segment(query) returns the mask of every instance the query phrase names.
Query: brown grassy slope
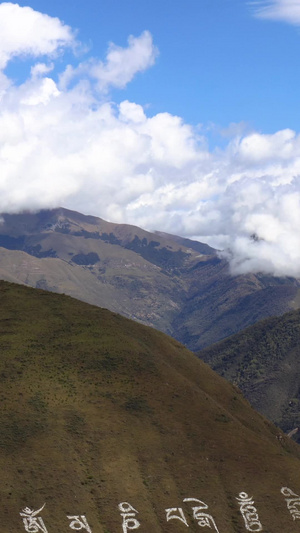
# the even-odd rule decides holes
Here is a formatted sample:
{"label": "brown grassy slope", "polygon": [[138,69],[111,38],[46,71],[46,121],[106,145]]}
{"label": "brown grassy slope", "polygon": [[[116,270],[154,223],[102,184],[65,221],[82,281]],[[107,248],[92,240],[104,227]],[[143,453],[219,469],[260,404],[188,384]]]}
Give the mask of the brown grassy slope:
{"label": "brown grassy slope", "polygon": [[241,394],[176,341],[156,331],[106,311],[63,296],[0,282],[0,398],[1,402],[0,433],[1,496],[0,513],[2,530],[8,533],[24,532],[19,513],[26,505],[37,510],[46,502],[42,515],[49,531],[68,531],[67,515],[86,515],[93,533],[114,533],[122,530],[118,504],[127,500],[138,510],[141,532],[181,532],[186,526],[177,520],[166,522],[164,509],[172,507],[183,507],[190,527],[189,532],[200,530],[182,499],[192,497],[205,501],[221,532],[231,533],[244,530],[244,524],[235,499],[242,490],[254,496],[264,530],[277,533],[295,528],[279,489],[285,485],[299,492],[300,452],[298,447],[250,407]]}

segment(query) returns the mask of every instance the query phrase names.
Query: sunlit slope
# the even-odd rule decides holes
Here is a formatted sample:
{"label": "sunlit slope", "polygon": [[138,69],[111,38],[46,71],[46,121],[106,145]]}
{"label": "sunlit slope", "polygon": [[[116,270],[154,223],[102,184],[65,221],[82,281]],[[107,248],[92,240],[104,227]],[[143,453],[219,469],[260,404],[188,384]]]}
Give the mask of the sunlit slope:
{"label": "sunlit slope", "polygon": [[220,533],[244,531],[245,524],[236,499],[242,491],[252,496],[264,531],[280,532],[297,530],[298,523],[293,521],[280,490],[284,486],[300,493],[300,454],[298,446],[253,410],[241,394],[181,345],[163,334],[117,315],[64,296],[0,282],[0,344],[1,364],[0,377],[1,405],[0,426],[1,496],[0,513],[2,530],[6,533],[25,531],[20,512],[27,507],[36,511],[46,504],[40,515],[49,531],[70,531],[68,516],[85,516],[92,533],[113,533],[122,531],[122,519],[118,505],[128,501],[136,510],[141,532],[179,532],[187,528],[179,519],[166,520],[166,509],[181,508],[190,531],[199,531],[199,526],[193,516],[190,502],[182,502],[186,498],[197,498],[209,506],[204,512],[212,516]]}

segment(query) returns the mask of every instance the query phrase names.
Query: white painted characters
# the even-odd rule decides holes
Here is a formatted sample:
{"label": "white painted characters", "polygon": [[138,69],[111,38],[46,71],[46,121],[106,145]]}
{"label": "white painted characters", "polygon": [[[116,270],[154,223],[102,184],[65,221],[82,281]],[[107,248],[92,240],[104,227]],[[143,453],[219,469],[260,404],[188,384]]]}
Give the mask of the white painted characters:
{"label": "white painted characters", "polygon": [[208,509],[208,505],[201,501],[197,499],[193,498],[186,498],[182,501],[197,504],[194,506],[192,506],[193,514],[193,518],[197,521],[199,526],[202,527],[208,527],[217,533],[219,533],[218,529],[215,522],[213,518],[210,514],[205,513],[201,512]]}
{"label": "white painted characters", "polygon": [[[213,518],[210,514],[203,512],[203,511],[208,509],[208,505],[202,501],[198,499],[194,498],[186,498],[182,501],[185,503],[193,503],[192,509],[193,513],[193,517],[197,522],[199,526],[203,528],[206,527],[217,533],[219,533],[217,526]],[[167,522],[174,519],[182,521],[188,528],[189,526],[182,507],[178,507],[176,508],[171,508],[165,509],[166,513],[166,518]]]}
{"label": "white painted characters", "polygon": [[166,513],[166,518],[167,522],[174,519],[180,520],[182,522],[188,527],[189,527],[182,508],[167,508],[169,509],[165,509]]}
{"label": "white painted characters", "polygon": [[[26,532],[31,533],[37,533],[41,532],[44,533],[48,533],[47,529],[42,518],[38,516],[44,508],[45,504],[38,510],[36,512],[28,507],[24,508],[20,514],[21,515]],[[84,515],[78,516],[80,515],[68,516],[67,514],[67,518],[72,522],[68,525],[71,529],[79,531],[85,529],[88,533],[92,533],[92,532]]]}
{"label": "white painted characters", "polygon": [[295,493],[290,489],[287,487],[282,487],[281,489],[281,493],[285,496],[286,504],[287,502],[287,507],[290,512],[292,516],[294,521],[298,519],[300,519],[300,496]]}
{"label": "white painted characters", "polygon": [[123,502],[118,505],[120,512],[122,513],[120,513],[123,519],[122,526],[123,529],[123,533],[127,533],[128,530],[134,530],[139,528],[140,527],[140,523],[136,518],[136,514],[138,514],[138,511],[131,506],[128,502]]}
{"label": "white painted characters", "polygon": [[67,516],[68,519],[71,520],[69,527],[74,530],[79,531],[85,529],[88,533],[92,533],[92,532],[88,524],[86,517],[84,515],[78,516],[80,515],[77,515],[73,516]]}
{"label": "white painted characters", "polygon": [[254,505],[254,501],[252,497],[249,497],[247,493],[241,492],[238,498],[236,498],[238,502],[240,507],[240,511],[244,520],[246,529],[249,531],[254,532],[262,531],[262,525],[259,518],[256,507]]}
{"label": "white painted characters", "polygon": [[23,520],[23,522],[26,532],[31,533],[39,533],[40,531],[43,533],[48,533],[46,527],[42,518],[38,516],[44,508],[45,504],[38,510],[36,512],[28,507],[24,508],[20,514]]}

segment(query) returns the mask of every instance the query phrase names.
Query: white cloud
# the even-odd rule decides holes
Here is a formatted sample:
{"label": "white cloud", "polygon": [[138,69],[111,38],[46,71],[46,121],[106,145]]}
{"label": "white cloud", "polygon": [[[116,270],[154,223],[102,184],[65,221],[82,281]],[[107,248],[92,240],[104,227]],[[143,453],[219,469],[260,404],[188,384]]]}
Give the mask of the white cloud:
{"label": "white cloud", "polygon": [[[148,118],[142,106],[125,100],[118,106],[100,102],[96,105],[87,88],[79,84],[71,90],[59,91],[51,77],[33,77],[21,86],[8,88],[0,104],[0,211],[17,211],[23,209],[36,209],[61,205],[120,223],[131,223],[150,229],[157,229],[210,241],[214,245],[229,247],[233,273],[262,270],[277,274],[300,275],[300,136],[288,129],[271,135],[254,133],[232,139],[223,151],[209,152],[202,140],[198,138],[192,128],[179,118],[165,113]],[[258,240],[252,240],[251,235],[256,235]]]}
{"label": "white cloud", "polygon": [[29,7],[21,7],[17,4],[6,2],[0,3],[0,69],[5,68],[7,64],[13,57],[20,56],[29,56],[36,57],[45,55],[52,56],[57,53],[60,49],[74,44],[74,37],[70,28],[61,22],[58,18],[54,18],[36,11]]}
{"label": "white cloud", "polygon": [[55,64],[51,63],[48,65],[44,63],[38,63],[31,67],[31,75],[33,78],[37,77],[42,76],[50,72],[54,69],[54,65]]}
{"label": "white cloud", "polygon": [[110,43],[105,62],[94,59],[81,63],[76,69],[69,65],[61,76],[60,81],[62,87],[66,88],[74,78],[86,76],[92,79],[96,82],[99,91],[106,92],[110,87],[123,88],[129,83],[138,72],[142,72],[153,65],[158,54],[157,48],[153,44],[152,37],[149,31],[145,31],[138,37],[130,36],[128,39],[128,46],[123,48],[112,43]]}
{"label": "white cloud", "polygon": [[275,20],[283,21],[295,25],[300,25],[300,0],[257,0],[251,3],[254,7],[254,11],[257,17],[268,19]]}
{"label": "white cloud", "polygon": [[[98,65],[96,80],[102,91],[111,86],[124,86],[134,75],[152,64],[156,53],[150,34],[146,32],[139,37],[130,39],[128,48],[123,49],[112,45],[104,62],[93,60],[68,71],[73,83],[57,85],[51,74],[53,64],[37,63],[25,83],[17,85],[0,72],[0,212],[15,212],[25,209],[52,208],[60,205],[117,222],[135,224],[148,229],[156,229],[199,239],[225,249],[234,273],[262,270],[279,275],[300,275],[300,135],[288,129],[269,135],[255,132],[246,133],[244,128],[231,128],[226,134],[232,136],[225,149],[210,152],[205,139],[179,117],[164,112],[150,117],[138,103],[124,101],[119,104],[104,102],[91,83],[91,65]],[[0,55],[3,65],[17,54],[31,54],[35,57],[57,51],[63,41],[67,45],[72,42],[72,32],[56,19],[44,19],[44,14],[33,17],[45,21],[45,36],[39,28],[39,37],[33,42],[22,37],[9,46],[0,33]],[[19,24],[33,14],[16,6]],[[124,57],[128,63],[124,69]]]}
{"label": "white cloud", "polygon": [[105,90],[110,86],[123,88],[132,80],[136,73],[141,72],[145,70],[154,64],[157,53],[157,49],[153,46],[152,37],[149,31],[145,31],[137,38],[130,36],[128,40],[128,48],[122,48],[112,43],[111,42],[105,63],[99,62],[95,62],[92,66],[90,73],[97,81],[100,90]]}
{"label": "white cloud", "polygon": [[[260,162],[264,160],[268,161],[272,158],[289,160],[295,151],[295,133],[291,130],[287,129],[278,132],[273,135],[265,135],[254,133],[243,139],[239,148],[239,154],[241,158],[250,162]],[[296,143],[298,146],[300,156],[300,150],[299,139]]]}

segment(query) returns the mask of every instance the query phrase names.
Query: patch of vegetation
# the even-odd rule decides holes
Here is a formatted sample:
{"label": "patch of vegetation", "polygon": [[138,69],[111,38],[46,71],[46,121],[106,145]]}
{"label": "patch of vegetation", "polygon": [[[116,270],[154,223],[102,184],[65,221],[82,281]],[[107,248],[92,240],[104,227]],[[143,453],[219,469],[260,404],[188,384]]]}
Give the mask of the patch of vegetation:
{"label": "patch of vegetation", "polygon": [[122,241],[117,238],[112,232],[108,234],[104,232],[100,234],[97,230],[97,232],[89,232],[85,230],[80,230],[82,231],[74,232],[73,235],[86,238],[87,239],[92,239],[101,240],[105,242],[106,243],[117,245],[121,245]]}
{"label": "patch of vegetation", "polygon": [[45,430],[45,425],[41,419],[30,416],[26,416],[22,417],[17,415],[14,411],[7,414],[3,413],[0,417],[0,425],[1,429],[0,434],[0,448],[7,452],[12,452],[21,446],[25,444],[28,439],[35,437]]}
{"label": "patch of vegetation", "polygon": [[52,249],[46,250],[42,250],[42,248],[40,244],[34,246],[28,245],[27,245],[23,248],[25,252],[29,254],[38,258],[47,258],[51,257],[54,258],[58,257],[56,251],[51,248]]}
{"label": "patch of vegetation", "polygon": [[86,428],[86,423],[84,417],[79,413],[75,411],[71,411],[66,413],[65,418],[65,424],[66,430],[70,433],[75,436],[81,436],[83,435]]}
{"label": "patch of vegetation", "polygon": [[222,413],[217,415],[216,414],[215,421],[218,422],[227,423],[231,421],[230,416],[229,418],[226,414]]}
{"label": "patch of vegetation", "polygon": [[40,413],[46,413],[48,408],[48,405],[43,396],[41,392],[37,392],[28,400],[28,404],[36,411]]}
{"label": "patch of vegetation", "polygon": [[89,265],[93,265],[100,261],[98,254],[94,252],[89,252],[91,253],[85,254],[81,253],[77,254],[72,257],[71,261],[79,265],[85,266]]}
{"label": "patch of vegetation", "polygon": [[8,235],[3,235],[3,233],[0,237],[0,247],[11,250],[22,250],[31,255],[39,258],[52,257],[57,257],[56,251],[52,249],[46,250],[42,250],[42,246],[39,244],[32,246],[28,241],[25,235],[17,237],[12,237]]}
{"label": "patch of vegetation", "polygon": [[174,269],[182,266],[184,261],[189,255],[185,253],[180,250],[175,252],[167,249],[166,247],[159,248],[161,242],[157,241],[152,241],[148,242],[146,238],[141,239],[137,236],[124,247],[138,253],[145,259],[154,264],[161,267],[167,272]]}
{"label": "patch of vegetation", "polygon": [[8,235],[0,235],[0,247],[2,247],[6,249],[14,250],[23,249],[25,241],[25,236],[13,237],[12,237]]}
{"label": "patch of vegetation", "polygon": [[119,357],[110,353],[98,353],[98,356],[91,357],[86,360],[83,367],[85,370],[104,371],[109,372],[116,371],[122,363],[123,359],[121,356]]}
{"label": "patch of vegetation", "polygon": [[147,400],[143,397],[130,397],[124,404],[125,409],[128,411],[132,412],[149,413],[151,412],[151,409],[147,402]]}

